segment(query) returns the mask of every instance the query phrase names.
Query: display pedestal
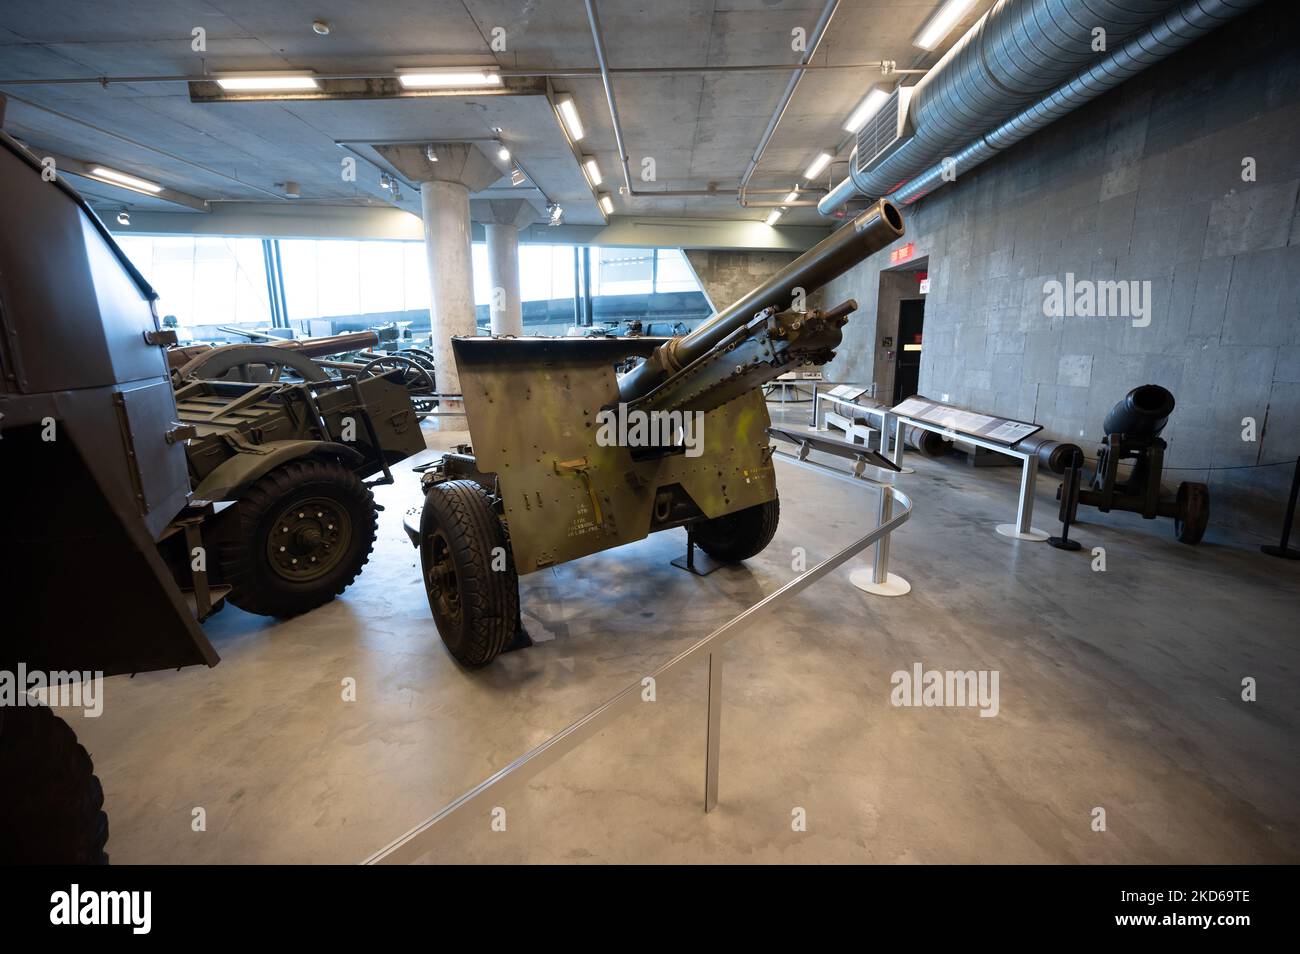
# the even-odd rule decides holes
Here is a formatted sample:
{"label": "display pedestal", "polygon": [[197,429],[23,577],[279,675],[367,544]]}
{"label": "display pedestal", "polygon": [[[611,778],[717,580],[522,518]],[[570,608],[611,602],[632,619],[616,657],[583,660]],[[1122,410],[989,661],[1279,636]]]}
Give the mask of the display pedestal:
{"label": "display pedestal", "polygon": [[911,588],[910,583],[900,576],[893,573],[888,573],[886,581],[878,584],[874,582],[874,568],[866,567],[852,571],[849,578],[851,583],[856,587],[868,593],[875,595],[894,597],[904,595],[910,592]]}
{"label": "display pedestal", "polygon": [[1032,528],[1026,533],[1021,533],[1017,531],[1016,524],[1007,523],[999,525],[995,528],[997,533],[1006,537],[1034,542],[1041,542],[1045,541],[1049,538],[1049,534],[1037,528]]}

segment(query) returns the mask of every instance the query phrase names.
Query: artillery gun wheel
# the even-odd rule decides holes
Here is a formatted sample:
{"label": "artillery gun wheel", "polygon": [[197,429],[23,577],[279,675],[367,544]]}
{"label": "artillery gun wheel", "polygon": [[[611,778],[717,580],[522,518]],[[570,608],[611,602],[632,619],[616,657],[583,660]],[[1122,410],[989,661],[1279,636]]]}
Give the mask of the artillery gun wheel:
{"label": "artillery gun wheel", "polygon": [[371,492],[355,474],[334,460],[304,457],[279,466],[255,482],[240,498],[238,538],[222,546],[222,565],[225,582],[233,586],[227,601],[247,611],[261,615],[285,617],[303,613],[332,600],[352,583],[367,562],[376,536],[377,516]]}
{"label": "artillery gun wheel", "polygon": [[[421,563],[430,607],[441,638],[453,656],[464,666],[479,666],[489,662],[502,652],[515,636],[519,617],[518,579],[506,529],[493,508],[490,497],[478,484],[468,480],[452,480],[433,485],[427,492],[421,517],[420,536]],[[494,569],[494,550],[498,559]]]}
{"label": "artillery gun wheel", "polygon": [[1177,501],[1178,513],[1173,520],[1176,537],[1179,541],[1188,544],[1199,544],[1208,525],[1209,509],[1209,488],[1203,483],[1181,482],[1177,492]]}
{"label": "artillery gun wheel", "polygon": [[6,781],[0,787],[0,864],[107,864],[108,858],[104,849],[109,835],[107,814],[103,811],[103,790],[88,752],[78,741],[71,727],[46,706],[30,702],[22,706],[8,706],[0,711],[0,777]]}
{"label": "artillery gun wheel", "polygon": [[428,416],[437,402],[435,397],[436,387],[434,376],[431,369],[425,366],[423,359],[403,354],[393,354],[372,360],[364,366],[363,371],[368,374],[390,376],[390,380],[404,387],[410,395],[418,417],[421,421]]}
{"label": "artillery gun wheel", "polygon": [[716,518],[697,522],[692,528],[695,541],[705,552],[716,559],[726,562],[738,562],[751,558],[766,548],[774,537],[779,521],[779,500],[773,500]]}

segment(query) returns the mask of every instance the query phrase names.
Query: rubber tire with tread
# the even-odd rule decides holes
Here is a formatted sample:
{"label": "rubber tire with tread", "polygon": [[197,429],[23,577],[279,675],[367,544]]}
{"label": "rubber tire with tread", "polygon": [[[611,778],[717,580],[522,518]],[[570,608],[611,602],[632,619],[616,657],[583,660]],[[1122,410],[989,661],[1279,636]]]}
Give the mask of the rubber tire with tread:
{"label": "rubber tire with tread", "polygon": [[[431,610],[441,637],[449,652],[464,666],[481,666],[493,660],[515,637],[519,619],[518,579],[507,530],[495,511],[489,494],[471,480],[450,480],[429,487],[421,516],[420,548],[422,571]],[[434,534],[442,531],[455,571],[460,610],[458,619],[443,612],[434,589],[429,583]],[[505,569],[492,569],[493,551],[500,546],[505,551]]]}
{"label": "rubber tire with tread", "polygon": [[755,556],[769,545],[775,534],[779,521],[779,499],[773,500],[709,520],[700,521],[691,528],[696,543],[711,557],[726,562],[739,562]]}
{"label": "rubber tire with tread", "polygon": [[[236,539],[223,545],[221,555],[224,581],[233,587],[226,600],[247,612],[268,616],[289,617],[309,611],[334,599],[353,583],[368,560],[377,532],[377,513],[371,492],[356,474],[333,459],[308,457],[286,462],[255,481],[239,499],[239,532]],[[347,508],[353,526],[348,554],[326,576],[305,583],[285,579],[272,568],[265,552],[265,539],[276,516],[296,497],[304,499],[315,496],[330,496]]]}
{"label": "rubber tire with tread", "polygon": [[1205,484],[1193,482],[1181,482],[1177,492],[1178,515],[1173,519],[1176,538],[1181,542],[1188,544],[1196,544],[1200,542],[1208,524],[1210,504],[1209,499],[1209,489]]}
{"label": "rubber tire with tread", "polygon": [[48,707],[30,702],[24,706],[7,706],[0,714],[0,830],[0,864],[107,864],[105,848],[109,832],[102,787],[86,749],[79,743],[71,727]]}

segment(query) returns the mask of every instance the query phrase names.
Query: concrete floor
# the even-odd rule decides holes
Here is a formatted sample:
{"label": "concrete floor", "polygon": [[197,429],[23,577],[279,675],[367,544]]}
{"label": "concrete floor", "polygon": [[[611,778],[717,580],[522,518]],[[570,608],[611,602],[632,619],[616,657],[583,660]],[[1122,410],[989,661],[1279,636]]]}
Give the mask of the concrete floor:
{"label": "concrete floor", "polygon": [[[888,600],[860,593],[840,570],[731,643],[725,676],[719,810],[702,813],[705,667],[658,688],[658,701],[624,717],[505,799],[506,831],[493,831],[486,813],[451,823],[428,860],[435,862],[1294,862],[1300,859],[1299,695],[1300,565],[1261,556],[1256,541],[1230,540],[1213,529],[1200,548],[1175,543],[1170,522],[1086,513],[1079,554],[1001,538],[992,527],[1013,517],[1015,469],[970,469],[954,461],[914,461],[919,471],[899,483],[916,501],[915,517],[895,536],[893,568],[914,584],[910,596]],[[217,667],[109,679],[101,719],[70,718],[97,763],[111,818],[110,854],[116,863],[357,862],[790,578],[793,547],[805,547],[810,565],[860,535],[873,521],[874,493],[781,462],[782,523],[774,543],[757,559],[700,580],[668,565],[685,547],[680,530],[523,579],[524,622],[538,643],[477,672],[464,672],[446,655],[429,618],[416,555],[401,531],[402,510],[418,501],[417,477],[403,466],[395,487],[381,489],[380,540],[366,572],[338,601],[296,620],[270,621],[227,607],[205,627],[224,661]],[[999,670],[1000,713],[984,719],[973,709],[894,707],[890,675],[920,662],[926,669]],[[1041,480],[1036,525],[1055,530],[1051,480]],[[430,431],[432,447],[464,441],[463,433]],[[1258,681],[1258,702],[1240,701],[1245,676]],[[1107,572],[1091,571],[1093,546],[1106,548]],[[358,701],[343,702],[341,680],[356,679]],[[195,807],[206,810],[207,831],[190,828]],[[1105,808],[1107,831],[1092,829],[1095,807]],[[806,814],[806,831],[791,830],[794,810]],[[792,421],[806,422],[804,405],[789,410]]]}

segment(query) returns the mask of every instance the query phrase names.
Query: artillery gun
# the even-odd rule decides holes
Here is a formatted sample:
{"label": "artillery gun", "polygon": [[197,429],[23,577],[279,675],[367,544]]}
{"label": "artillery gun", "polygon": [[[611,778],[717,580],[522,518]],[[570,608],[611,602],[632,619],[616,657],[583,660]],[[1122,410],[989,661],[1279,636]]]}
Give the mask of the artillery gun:
{"label": "artillery gun", "polygon": [[[452,655],[466,666],[488,663],[521,635],[517,577],[674,528],[686,527],[690,540],[719,562],[740,562],[764,550],[776,532],[779,508],[762,385],[798,365],[830,361],[855,301],[822,311],[795,309],[807,295],[904,234],[903,220],[894,205],[880,201],[737,302],[682,336],[666,338],[455,338],[453,344],[472,442],[426,465],[422,478],[424,508],[405,527],[420,554],[426,590],[437,629]],[[645,359],[629,372],[615,372],[629,356]]]}

